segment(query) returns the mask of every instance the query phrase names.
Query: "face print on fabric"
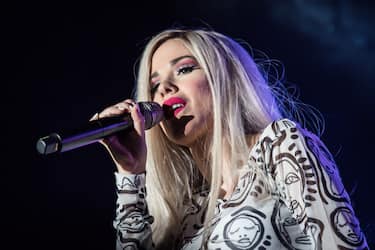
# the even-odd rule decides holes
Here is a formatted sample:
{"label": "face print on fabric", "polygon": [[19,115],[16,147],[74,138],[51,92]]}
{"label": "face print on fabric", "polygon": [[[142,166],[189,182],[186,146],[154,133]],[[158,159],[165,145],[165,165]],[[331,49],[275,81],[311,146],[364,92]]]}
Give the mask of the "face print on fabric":
{"label": "face print on fabric", "polygon": [[[302,171],[301,170],[299,166],[295,164],[295,161],[288,159],[290,158],[285,157],[284,159],[279,162],[280,166],[276,171],[280,171],[281,170],[283,171],[285,176],[283,181],[285,184],[287,189],[292,190],[297,190],[301,193],[301,197],[304,187],[304,180],[300,178],[303,177]],[[298,219],[296,220],[300,220],[302,219],[304,215],[304,211],[299,201],[295,200],[291,200],[289,206],[293,215]]]}
{"label": "face print on fabric", "polygon": [[311,234],[304,234],[301,230],[305,221],[297,221],[295,217],[290,216],[289,210],[282,202],[277,202],[275,205],[272,216],[272,224],[275,231],[281,243],[286,247],[294,249],[303,249],[307,247],[307,245],[309,249],[319,249],[321,245],[321,239],[324,226],[322,222],[316,219],[308,218],[308,225],[306,229]]}
{"label": "face print on fabric", "polygon": [[[231,215],[231,218],[228,222],[224,227],[223,240],[230,249],[255,249],[260,246],[264,244],[270,245],[270,241],[267,240],[271,238],[268,234],[265,240],[264,222],[266,215],[259,211],[249,206],[246,206],[239,210],[238,210]],[[212,244],[213,242],[214,244],[216,239],[219,243],[219,239],[220,240],[218,236],[213,238]]]}
{"label": "face print on fabric", "polygon": [[[300,190],[302,196],[303,184],[304,183],[299,176],[303,176],[302,175],[297,173],[300,169],[296,166],[286,164],[284,167],[284,171],[288,171],[287,172],[284,182],[287,186],[287,188],[290,188],[296,190]],[[297,220],[301,220],[303,218],[304,212],[304,208],[303,210],[301,203],[296,200],[292,200],[290,203],[290,208],[292,213],[296,216]]]}
{"label": "face print on fabric", "polygon": [[227,227],[227,237],[231,239],[236,247],[240,249],[249,249],[253,245],[257,245],[260,238],[263,233],[263,228],[260,221],[255,217],[248,216],[244,215],[239,215],[230,222]]}
{"label": "face print on fabric", "polygon": [[349,208],[345,207],[339,207],[333,212],[331,216],[331,220],[335,229],[337,235],[344,241],[349,244],[353,246],[360,246],[363,242],[363,236],[360,229],[358,221],[353,215],[353,214]]}

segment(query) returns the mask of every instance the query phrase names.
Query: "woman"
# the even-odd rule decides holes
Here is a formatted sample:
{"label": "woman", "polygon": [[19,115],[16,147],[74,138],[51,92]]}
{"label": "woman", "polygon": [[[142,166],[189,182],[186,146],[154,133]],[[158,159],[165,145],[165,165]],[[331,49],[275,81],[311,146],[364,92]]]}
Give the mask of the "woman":
{"label": "woman", "polygon": [[155,101],[166,110],[167,119],[145,132],[144,119],[137,103],[130,98],[104,110],[97,117],[115,116],[129,111],[134,121],[134,131],[129,134],[117,134],[102,141],[110,153],[117,167],[116,182],[118,195],[116,217],[113,225],[117,230],[117,249],[124,249],[267,249],[350,249],[365,248],[367,244],[351,205],[349,197],[340,179],[336,165],[330,153],[317,136],[301,126],[285,106],[291,97],[266,81],[260,70],[246,50],[236,42],[228,37],[213,31],[197,30],[165,30],[151,39],[145,49],[140,62],[137,86],[137,101]]}

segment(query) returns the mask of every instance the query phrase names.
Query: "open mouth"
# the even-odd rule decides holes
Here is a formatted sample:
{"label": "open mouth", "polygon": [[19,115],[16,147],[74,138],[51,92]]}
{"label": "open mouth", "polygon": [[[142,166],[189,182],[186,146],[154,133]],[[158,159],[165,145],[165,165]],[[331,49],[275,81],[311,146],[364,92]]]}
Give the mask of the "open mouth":
{"label": "open mouth", "polygon": [[169,119],[173,117],[177,117],[178,113],[179,113],[185,108],[186,102],[184,99],[177,97],[173,97],[168,99],[163,103],[164,114],[165,112],[166,119]]}
{"label": "open mouth", "polygon": [[172,107],[173,113],[176,118],[177,114],[183,110],[185,106],[182,104],[174,104]]}

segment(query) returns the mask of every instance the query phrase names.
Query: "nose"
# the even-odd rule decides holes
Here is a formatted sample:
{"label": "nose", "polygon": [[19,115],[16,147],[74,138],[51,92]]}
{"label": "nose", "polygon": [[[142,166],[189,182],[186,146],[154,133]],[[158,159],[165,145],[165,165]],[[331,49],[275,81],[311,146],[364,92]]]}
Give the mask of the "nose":
{"label": "nose", "polygon": [[169,95],[176,93],[178,91],[178,87],[171,81],[170,80],[166,80],[162,82],[161,82],[159,87],[160,89],[160,94],[162,98],[164,98]]}

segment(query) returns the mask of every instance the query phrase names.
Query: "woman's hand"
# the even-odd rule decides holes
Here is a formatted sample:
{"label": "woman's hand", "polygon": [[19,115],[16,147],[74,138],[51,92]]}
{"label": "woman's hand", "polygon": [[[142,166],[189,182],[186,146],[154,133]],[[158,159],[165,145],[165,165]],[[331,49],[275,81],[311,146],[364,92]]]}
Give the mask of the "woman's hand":
{"label": "woman's hand", "polygon": [[134,130],[130,131],[116,133],[101,140],[100,143],[103,144],[110,154],[116,165],[119,172],[127,174],[137,174],[145,172],[145,167],[147,154],[147,150],[145,142],[145,122],[144,117],[140,111],[139,105],[130,99],[128,99],[115,105],[106,108],[101,112],[93,116],[89,121],[101,118],[121,115],[129,112],[133,121]]}

